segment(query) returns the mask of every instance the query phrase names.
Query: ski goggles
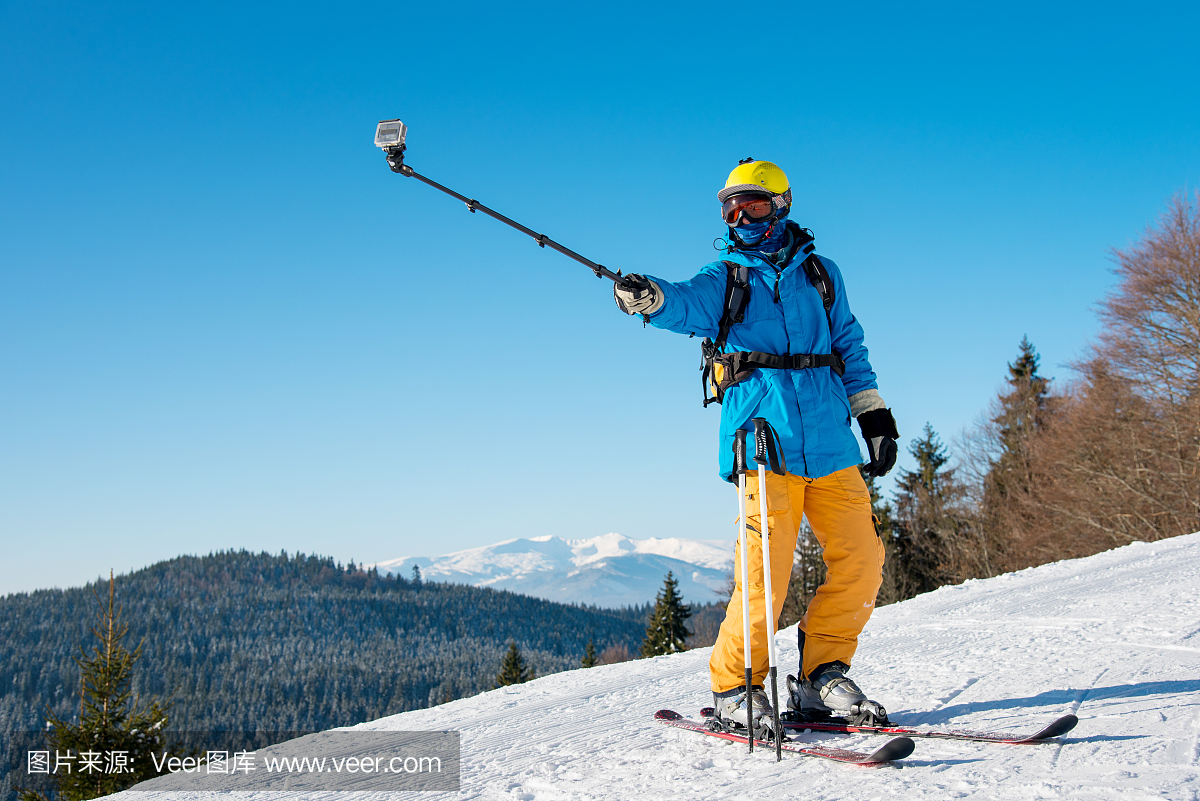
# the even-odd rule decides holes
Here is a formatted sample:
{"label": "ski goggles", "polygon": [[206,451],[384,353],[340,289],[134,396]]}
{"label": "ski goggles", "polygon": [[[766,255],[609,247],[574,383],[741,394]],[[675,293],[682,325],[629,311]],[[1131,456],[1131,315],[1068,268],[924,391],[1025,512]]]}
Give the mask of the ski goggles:
{"label": "ski goggles", "polygon": [[759,222],[770,218],[776,211],[774,202],[769,196],[757,194],[740,194],[729,197],[722,203],[722,216],[726,224],[731,227],[736,227],[744,222]]}

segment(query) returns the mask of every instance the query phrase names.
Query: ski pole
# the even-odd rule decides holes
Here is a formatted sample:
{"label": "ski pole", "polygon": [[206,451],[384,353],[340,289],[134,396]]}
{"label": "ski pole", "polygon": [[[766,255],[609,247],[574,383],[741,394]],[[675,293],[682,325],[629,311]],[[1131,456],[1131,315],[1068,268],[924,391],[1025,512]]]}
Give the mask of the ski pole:
{"label": "ski pole", "polygon": [[760,521],[760,536],[763,559],[765,611],[767,633],[769,674],[772,696],[774,732],[776,747],[777,761],[782,761],[782,743],[777,680],[777,653],[775,639],[775,621],[774,617],[766,481],[766,471],[769,463],[773,472],[780,474],[786,472],[779,467],[777,459],[771,459],[775,454],[773,430],[765,418],[754,418],[756,451],[755,458],[758,465]]}
{"label": "ski pole", "polygon": [[393,172],[416,179],[465,203],[470,212],[480,211],[505,224],[532,237],[540,247],[548,247],[590,268],[598,278],[605,277],[623,286],[632,286],[621,271],[614,272],[541,234],[507,217],[416,172],[404,162],[405,141],[407,128],[399,119],[380,121],[377,126],[375,144],[384,150],[389,166]]}
{"label": "ski pole", "polygon": [[745,494],[746,486],[746,437],[749,432],[745,429],[740,429],[735,433],[734,456],[734,469],[738,477],[739,518],[740,523],[739,538],[739,554],[742,582],[743,642],[745,677],[745,690],[748,740],[750,753],[754,751],[753,699],[752,690],[753,670],[751,652],[751,630],[749,596],[750,588],[748,565],[747,527]]}

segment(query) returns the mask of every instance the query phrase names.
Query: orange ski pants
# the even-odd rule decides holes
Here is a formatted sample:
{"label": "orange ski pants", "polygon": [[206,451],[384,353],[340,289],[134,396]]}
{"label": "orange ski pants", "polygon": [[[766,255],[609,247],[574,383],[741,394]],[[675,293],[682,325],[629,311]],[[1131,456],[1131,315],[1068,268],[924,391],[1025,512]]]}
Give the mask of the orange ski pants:
{"label": "orange ski pants", "polygon": [[[823,553],[828,575],[810,604],[799,626],[805,632],[802,671],[806,677],[815,667],[837,659],[849,665],[856,649],[858,637],[871,615],[882,578],[884,548],[873,523],[868,490],[856,466],[816,479],[768,473],[766,483],[774,619],[777,624],[786,597],[801,518],[806,516]],[[758,472],[747,474],[746,504],[748,548],[753,682],[762,685],[768,673],[768,661],[764,590]],[[712,690],[719,693],[745,685],[743,645],[742,595],[744,588],[739,551],[735,550],[736,585],[710,659]]]}

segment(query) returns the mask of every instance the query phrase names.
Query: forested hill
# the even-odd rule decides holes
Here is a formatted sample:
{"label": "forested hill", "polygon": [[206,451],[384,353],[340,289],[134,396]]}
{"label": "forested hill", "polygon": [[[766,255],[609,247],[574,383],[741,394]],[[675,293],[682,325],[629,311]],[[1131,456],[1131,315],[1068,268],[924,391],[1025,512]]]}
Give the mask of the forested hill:
{"label": "forested hill", "polygon": [[[615,644],[635,652],[644,634],[648,609],[606,610],[566,605],[500,591],[379,576],[320,557],[223,552],[201,557],[182,557],[116,578],[116,599],[130,628],[129,649],[144,639],[142,657],[135,670],[135,693],[174,698],[170,729],[247,731],[322,730],[428,706],[491,689],[509,640],[515,641],[538,676],[578,666],[590,638],[598,651]],[[97,584],[81,588],[10,595],[0,600],[0,732],[39,728],[47,703],[62,717],[78,712],[79,671],[74,659],[81,644],[92,649]]]}

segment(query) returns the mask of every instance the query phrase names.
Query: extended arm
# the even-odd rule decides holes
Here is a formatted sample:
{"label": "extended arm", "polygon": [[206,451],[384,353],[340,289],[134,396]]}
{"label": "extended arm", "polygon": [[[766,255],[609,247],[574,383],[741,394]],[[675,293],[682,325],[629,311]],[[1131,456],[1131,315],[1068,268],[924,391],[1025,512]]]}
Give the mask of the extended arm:
{"label": "extended arm", "polygon": [[614,286],[614,294],[618,307],[630,314],[643,314],[649,323],[659,328],[690,335],[715,336],[723,309],[726,283],[726,270],[720,261],[707,266],[691,279],[679,282],[669,282],[651,276],[631,275],[627,277],[645,286],[641,289]]}

